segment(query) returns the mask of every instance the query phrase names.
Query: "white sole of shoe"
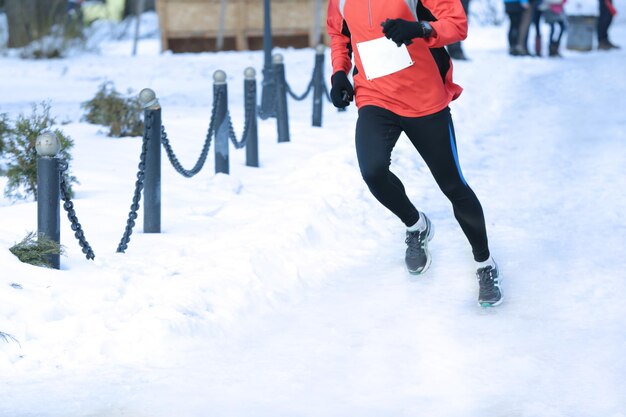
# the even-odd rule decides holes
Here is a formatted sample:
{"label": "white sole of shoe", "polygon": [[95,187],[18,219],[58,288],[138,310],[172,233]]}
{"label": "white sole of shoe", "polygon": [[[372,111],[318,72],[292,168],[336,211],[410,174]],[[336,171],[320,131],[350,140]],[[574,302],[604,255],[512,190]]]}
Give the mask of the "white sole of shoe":
{"label": "white sole of shoe", "polygon": [[427,258],[425,266],[422,269],[414,271],[408,270],[409,273],[413,275],[420,275],[426,272],[429,267],[431,263],[431,256],[426,247]]}
{"label": "white sole of shoe", "polygon": [[478,305],[483,308],[487,308],[499,306],[503,302],[504,298],[505,297],[501,297],[497,302],[493,303],[483,302],[479,302]]}

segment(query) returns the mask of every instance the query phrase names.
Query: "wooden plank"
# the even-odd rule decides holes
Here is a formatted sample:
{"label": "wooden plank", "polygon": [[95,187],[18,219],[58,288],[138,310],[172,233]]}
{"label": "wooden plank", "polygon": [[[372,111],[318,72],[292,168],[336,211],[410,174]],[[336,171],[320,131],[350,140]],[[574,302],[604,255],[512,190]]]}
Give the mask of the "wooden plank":
{"label": "wooden plank", "polygon": [[[219,26],[220,6],[220,0],[157,0],[157,8],[161,27],[163,50],[167,49],[167,39],[204,36],[211,37],[217,36]],[[272,24],[272,33],[277,36],[301,36],[305,34],[309,40],[309,46],[315,46],[314,32],[316,0],[271,0]],[[262,35],[264,28],[264,0],[229,0],[225,13],[225,36],[235,36],[237,49],[243,50],[248,48],[248,37]],[[327,4],[327,0],[323,0],[322,25],[324,28]]]}
{"label": "wooden plank", "polygon": [[246,6],[243,2],[237,2],[235,6],[237,9],[237,13],[236,30],[236,44],[237,50],[245,50],[249,49],[248,40],[246,33],[246,28],[244,24],[245,20]]}
{"label": "wooden plank", "polygon": [[169,49],[168,40],[168,29],[167,14],[164,2],[164,0],[157,0],[155,6],[159,20],[159,24],[161,36],[161,49],[164,51]]}

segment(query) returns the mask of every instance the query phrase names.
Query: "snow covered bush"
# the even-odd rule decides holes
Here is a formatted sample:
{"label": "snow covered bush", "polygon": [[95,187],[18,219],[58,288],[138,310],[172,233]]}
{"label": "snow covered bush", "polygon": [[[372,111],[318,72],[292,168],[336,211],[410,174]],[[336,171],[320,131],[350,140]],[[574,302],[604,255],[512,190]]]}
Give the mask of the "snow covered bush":
{"label": "snow covered bush", "polygon": [[3,154],[6,147],[5,142],[8,135],[9,129],[9,119],[7,113],[0,113],[0,175],[5,175],[6,171],[6,168],[3,162],[4,162]]}
{"label": "snow covered bush", "polygon": [[5,137],[7,136],[9,129],[9,123],[8,116],[6,113],[2,113],[1,115],[0,113],[0,158],[2,158],[5,146]]}
{"label": "snow covered bush", "polygon": [[71,51],[84,46],[86,39],[83,32],[84,27],[80,13],[80,8],[68,8],[67,0],[33,0],[29,1],[15,1],[7,2],[5,10],[7,25],[9,29],[8,48],[14,48],[20,57],[28,59],[43,59],[67,56]]}
{"label": "snow covered bush", "polygon": [[131,95],[131,91],[128,92],[129,96],[125,98],[117,91],[111,82],[106,82],[101,84],[94,98],[86,102],[82,103],[82,107],[88,111],[82,119],[90,123],[101,125],[108,127],[109,131],[108,135],[112,137],[139,136],[143,135],[144,127],[141,117],[142,111],[142,105],[136,95]]}
{"label": "snow covered bush", "polygon": [[[62,145],[58,156],[68,164],[72,158],[69,150],[73,147],[73,140],[58,129],[51,130],[56,123],[54,118],[50,114],[50,104],[43,102],[38,106],[33,104],[32,114],[28,116],[20,114],[13,123],[5,116],[0,119],[0,129],[4,126],[4,131],[0,130],[0,134],[4,143],[4,157],[6,164],[8,181],[4,192],[6,197],[19,199],[33,196],[36,200],[37,194],[37,156],[35,145],[37,137],[45,131],[52,131],[57,137]],[[71,183],[77,183],[77,179],[66,170],[63,174],[71,193]]]}
{"label": "snow covered bush", "polygon": [[502,0],[473,0],[469,2],[469,20],[470,24],[476,23],[483,26],[495,25],[496,26],[500,25],[505,21],[506,15],[504,11],[504,5]]}
{"label": "snow covered bush", "polygon": [[71,23],[66,26],[56,26],[51,30],[50,34],[34,41],[21,49],[19,54],[22,59],[46,59],[67,57],[71,51],[86,49],[86,40],[82,33],[82,28],[75,23]]}
{"label": "snow covered bush", "polygon": [[0,339],[7,343],[12,342],[14,342],[18,344],[19,346],[19,342],[16,338],[9,334],[4,332],[0,331]]}
{"label": "snow covered bush", "polygon": [[7,21],[6,14],[2,12],[2,10],[1,9],[2,5],[0,1],[0,50],[1,50],[7,47],[6,46],[8,38],[8,26]]}

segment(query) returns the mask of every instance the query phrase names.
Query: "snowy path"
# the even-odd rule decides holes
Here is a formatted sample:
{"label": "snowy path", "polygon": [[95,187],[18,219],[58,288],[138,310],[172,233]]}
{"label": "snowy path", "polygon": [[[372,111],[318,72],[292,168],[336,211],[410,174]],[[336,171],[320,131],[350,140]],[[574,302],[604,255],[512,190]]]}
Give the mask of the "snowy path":
{"label": "snowy path", "polygon": [[[23,292],[1,293],[0,324],[18,336],[24,348],[0,358],[11,378],[0,386],[0,417],[207,417],[377,417],[381,416],[626,417],[626,335],[624,234],[626,230],[624,187],[626,108],[625,52],[572,54],[561,60],[509,59],[491,39],[503,39],[500,27],[478,30],[471,62],[456,64],[456,78],[467,90],[453,109],[463,172],[484,205],[492,249],[505,276],[505,304],[487,311],[476,307],[477,286],[470,251],[447,202],[406,140],[398,145],[393,165],[413,199],[436,223],[432,267],[423,277],[411,277],[403,267],[403,227],[368,195],[357,173],[352,146],[354,111],[343,115],[327,110],[323,134],[309,133],[308,104],[294,107],[294,144],[262,144],[264,168],[257,173],[241,167],[241,155],[233,157],[234,175],[205,178],[193,184],[164,169],[165,232],[162,236],[133,235],[132,248],[124,257],[99,252],[96,264],[86,264],[73,247],[64,271],[34,277],[8,255],[2,259],[15,276],[0,278],[22,282]],[[92,126],[76,123],[66,126],[78,140],[75,165],[83,184],[79,194],[80,216],[99,249],[117,239],[130,194],[126,180],[134,174],[138,144],[133,139],[112,141],[99,137]],[[172,57],[150,56],[149,61],[163,64],[158,71],[178,81],[170,84],[155,76],[169,130],[201,138],[203,106],[195,91],[213,72],[205,56]],[[64,73],[89,86],[105,75],[130,83],[146,77],[136,64],[127,80],[123,64],[113,71],[99,64],[77,59],[67,72],[50,63],[50,73]],[[2,214],[17,224],[2,224],[3,232],[13,237],[34,205],[2,206]],[[65,104],[71,114],[87,89],[82,83]],[[290,60],[309,70],[310,56],[293,52]],[[13,73],[38,74],[38,65],[12,69]],[[618,43],[626,44],[626,26],[617,27]],[[198,145],[190,141],[179,144],[192,156]],[[275,139],[266,121],[261,135]],[[243,67],[234,55],[232,67]]]}
{"label": "snowy path", "polygon": [[[435,188],[424,189],[423,206],[434,205],[438,230],[432,248],[435,263],[426,276],[411,278],[402,267],[402,236],[386,236],[375,256],[364,260],[362,265],[332,274],[332,281],[281,306],[269,315],[249,320],[230,348],[204,348],[190,354],[190,362],[216,377],[195,391],[176,394],[190,400],[206,394],[211,407],[233,416],[251,408],[260,416],[414,416],[419,415],[442,416],[492,415],[503,416],[623,416],[626,408],[626,373],[624,321],[622,314],[623,278],[610,272],[626,268],[626,261],[608,248],[623,247],[624,203],[613,198],[621,187],[620,173],[626,164],[626,151],[620,144],[624,139],[624,119],[617,120],[593,99],[614,95],[616,108],[626,108],[626,85],[613,86],[609,80],[619,77],[621,54],[613,65],[589,62],[593,58],[578,56],[581,68],[564,67],[562,61],[549,61],[534,70],[495,74],[491,81],[514,100],[492,97],[501,108],[472,144],[464,146],[461,157],[487,208],[493,247],[505,276],[506,303],[498,309],[483,311],[475,306],[476,288],[469,261],[454,259],[468,250]],[[488,53],[475,57],[490,68],[502,58]],[[471,97],[456,112],[472,108]],[[457,123],[458,137],[463,138],[462,127]],[[587,77],[588,73],[603,73],[597,77]],[[537,89],[546,95],[534,97]]]}
{"label": "snowy path", "polygon": [[[475,305],[476,290],[471,260],[462,256],[468,249],[437,190],[430,186],[423,190],[422,206],[432,208],[438,232],[431,248],[435,257],[432,269],[423,277],[411,278],[402,267],[402,232],[382,235],[376,255],[337,272],[320,288],[308,289],[278,304],[272,312],[244,320],[241,329],[186,354],[180,368],[157,374],[156,393],[148,390],[148,397],[165,399],[148,408],[149,415],[169,407],[189,416],[204,415],[197,407],[203,403],[218,415],[247,415],[252,408],[255,416],[478,416],[623,416],[626,408],[626,361],[622,355],[626,348],[622,305],[621,277],[610,272],[626,268],[626,261],[607,248],[623,245],[624,207],[612,198],[621,191],[619,174],[626,163],[626,151],[614,142],[623,141],[623,120],[616,120],[594,103],[594,94],[580,96],[579,91],[594,91],[603,98],[615,93],[617,107],[626,108],[624,84],[616,92],[608,81],[622,73],[617,62],[596,79],[585,76],[600,70],[588,57],[580,56],[581,68],[564,67],[560,61],[541,63],[540,69],[495,74],[491,81],[516,100],[492,99],[499,108],[490,125],[477,130],[473,144],[462,145],[461,158],[486,207],[494,251],[505,275],[506,304],[497,309],[483,311]],[[184,383],[192,368],[203,384],[192,388]],[[489,67],[501,58],[487,53],[475,57]],[[471,96],[455,112],[461,113],[483,99]],[[462,123],[456,123],[460,139],[464,137]],[[411,162],[398,169],[411,171]],[[533,97],[537,87],[545,96]],[[528,93],[528,82],[536,87]],[[587,242],[604,245],[590,247]]]}

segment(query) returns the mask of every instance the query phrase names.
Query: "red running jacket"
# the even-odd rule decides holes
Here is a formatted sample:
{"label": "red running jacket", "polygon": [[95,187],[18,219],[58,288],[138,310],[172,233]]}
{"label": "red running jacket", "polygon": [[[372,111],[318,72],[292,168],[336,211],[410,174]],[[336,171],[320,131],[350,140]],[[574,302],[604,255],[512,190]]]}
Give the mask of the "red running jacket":
{"label": "red running jacket", "polygon": [[[353,50],[355,67],[353,74],[357,107],[373,105],[387,109],[398,115],[408,117],[418,117],[436,113],[444,108],[461,94],[462,88],[452,82],[452,62],[444,46],[465,39],[467,35],[467,19],[460,0],[329,0],[327,20],[327,28],[330,38],[331,54],[333,73],[341,70],[347,73],[352,69],[352,56]],[[429,21],[433,29],[433,36],[427,39],[417,38],[407,48],[414,64],[393,74],[370,80],[366,78],[356,45],[357,43],[383,37],[381,21],[399,18],[412,21],[421,20]]]}

